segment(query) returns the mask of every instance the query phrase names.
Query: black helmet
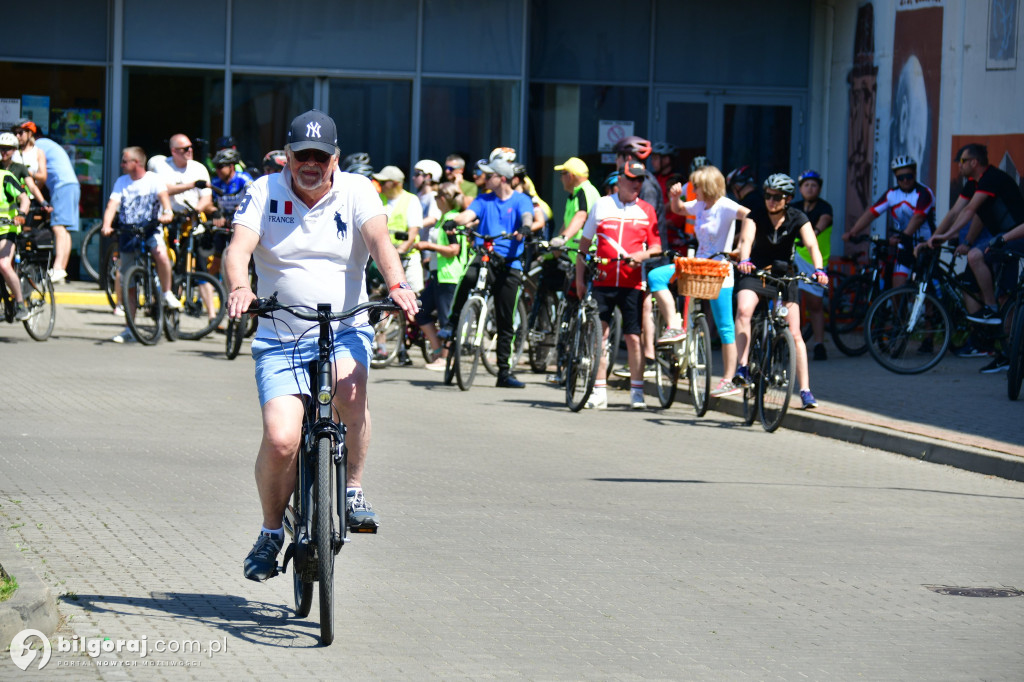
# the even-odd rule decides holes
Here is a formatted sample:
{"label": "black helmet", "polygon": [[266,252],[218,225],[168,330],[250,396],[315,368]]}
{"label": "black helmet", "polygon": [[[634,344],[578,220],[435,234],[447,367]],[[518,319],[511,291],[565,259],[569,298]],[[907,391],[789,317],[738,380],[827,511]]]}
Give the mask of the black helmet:
{"label": "black helmet", "polygon": [[214,167],[217,168],[227,165],[233,166],[241,162],[240,156],[236,150],[229,148],[222,148],[213,155],[212,162]]}
{"label": "black helmet", "polygon": [[726,182],[727,186],[736,185],[744,185],[754,183],[754,178],[751,169],[749,165],[743,165],[731,171],[726,177]]}
{"label": "black helmet", "polygon": [[357,152],[348,155],[344,158],[339,166],[347,170],[351,166],[356,164],[371,165],[371,159],[369,154],[365,152]]}
{"label": "black helmet", "polygon": [[672,156],[676,154],[677,148],[672,144],[667,142],[659,141],[652,144],[652,153],[667,156]]}
{"label": "black helmet", "polygon": [[287,158],[286,153],[282,150],[274,150],[269,152],[264,156],[262,164],[265,171],[271,173],[282,171],[287,163]]}
{"label": "black helmet", "polygon": [[236,146],[236,142],[234,136],[223,136],[218,139],[217,144],[217,150],[228,148],[232,148]]}
{"label": "black helmet", "polygon": [[373,175],[374,170],[372,166],[366,163],[353,163],[344,168],[345,172],[357,174],[369,178]]}
{"label": "black helmet", "polygon": [[691,162],[690,167],[690,172],[692,173],[698,169],[705,166],[712,165],[709,159],[706,156],[700,155],[695,157]]}

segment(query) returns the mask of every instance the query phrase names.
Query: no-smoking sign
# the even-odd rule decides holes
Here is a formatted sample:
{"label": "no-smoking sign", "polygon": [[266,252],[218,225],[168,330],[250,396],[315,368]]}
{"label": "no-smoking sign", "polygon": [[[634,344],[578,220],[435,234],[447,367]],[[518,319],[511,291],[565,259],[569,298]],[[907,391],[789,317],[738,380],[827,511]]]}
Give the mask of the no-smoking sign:
{"label": "no-smoking sign", "polygon": [[612,151],[615,145],[620,139],[630,136],[634,134],[634,121],[611,121],[603,120],[599,121],[598,136],[598,151],[604,152],[608,152]]}

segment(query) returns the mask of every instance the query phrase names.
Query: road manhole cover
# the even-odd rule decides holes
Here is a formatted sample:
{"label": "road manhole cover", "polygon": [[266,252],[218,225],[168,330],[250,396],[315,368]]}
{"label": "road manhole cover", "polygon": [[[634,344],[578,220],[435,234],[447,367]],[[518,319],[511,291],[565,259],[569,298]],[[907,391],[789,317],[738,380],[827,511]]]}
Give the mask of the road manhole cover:
{"label": "road manhole cover", "polygon": [[939,594],[954,596],[979,597],[986,598],[1020,597],[1024,595],[1024,591],[1011,587],[964,587],[937,585],[923,585],[929,590]]}

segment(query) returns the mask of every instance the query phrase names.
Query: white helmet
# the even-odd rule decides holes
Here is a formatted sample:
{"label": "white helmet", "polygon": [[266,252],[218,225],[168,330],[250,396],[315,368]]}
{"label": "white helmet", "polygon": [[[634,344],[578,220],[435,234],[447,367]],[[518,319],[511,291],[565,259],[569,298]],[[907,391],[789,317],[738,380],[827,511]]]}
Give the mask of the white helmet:
{"label": "white helmet", "polygon": [[770,176],[763,182],[763,190],[773,189],[790,196],[793,196],[795,191],[795,182],[789,175],[781,173],[777,173]]}
{"label": "white helmet", "polygon": [[434,183],[440,182],[442,175],[442,168],[438,162],[428,159],[424,159],[419,161],[415,164],[414,169],[420,171],[429,175]]}
{"label": "white helmet", "polygon": [[510,164],[514,163],[516,158],[516,150],[510,147],[497,147],[491,151],[487,161],[493,161],[500,158],[500,159],[509,163]]}
{"label": "white helmet", "polygon": [[910,155],[898,155],[891,160],[891,169],[895,171],[900,168],[911,166],[916,167],[917,163]]}
{"label": "white helmet", "polygon": [[12,147],[16,149],[20,146],[16,137],[13,133],[9,132],[4,132],[0,134],[0,146],[5,147]]}
{"label": "white helmet", "polygon": [[155,172],[158,166],[166,161],[167,157],[164,155],[158,154],[150,157],[147,163],[147,171]]}

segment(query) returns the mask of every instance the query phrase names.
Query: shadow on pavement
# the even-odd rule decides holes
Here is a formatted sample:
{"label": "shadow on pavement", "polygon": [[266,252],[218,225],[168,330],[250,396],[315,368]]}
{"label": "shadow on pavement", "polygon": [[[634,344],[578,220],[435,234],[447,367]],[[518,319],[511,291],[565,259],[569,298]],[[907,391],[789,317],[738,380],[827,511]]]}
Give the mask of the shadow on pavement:
{"label": "shadow on pavement", "polygon": [[319,623],[314,620],[297,620],[291,617],[291,611],[281,605],[249,600],[238,596],[222,594],[150,592],[150,598],[106,596],[102,595],[80,595],[67,602],[91,612],[111,613],[123,616],[127,625],[133,617],[153,618],[153,614],[140,611],[158,612],[170,619],[192,621],[221,630],[232,637],[257,644],[290,648],[319,646]]}

